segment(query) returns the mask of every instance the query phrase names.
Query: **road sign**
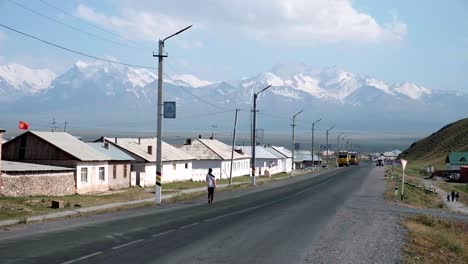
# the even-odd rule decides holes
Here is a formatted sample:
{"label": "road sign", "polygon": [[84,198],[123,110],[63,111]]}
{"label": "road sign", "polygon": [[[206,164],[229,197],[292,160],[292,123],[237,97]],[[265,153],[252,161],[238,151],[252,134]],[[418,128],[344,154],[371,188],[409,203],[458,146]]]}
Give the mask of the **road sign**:
{"label": "road sign", "polygon": [[402,166],[402,167],[404,171],[407,164],[407,160],[403,159],[400,159]]}
{"label": "road sign", "polygon": [[164,118],[170,118],[175,119],[176,117],[176,102],[164,102]]}

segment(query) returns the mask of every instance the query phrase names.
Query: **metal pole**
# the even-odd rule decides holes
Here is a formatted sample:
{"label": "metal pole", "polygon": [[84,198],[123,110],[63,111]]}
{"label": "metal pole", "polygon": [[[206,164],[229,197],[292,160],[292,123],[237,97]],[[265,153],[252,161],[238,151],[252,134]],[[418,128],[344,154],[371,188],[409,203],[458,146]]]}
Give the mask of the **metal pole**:
{"label": "metal pole", "polygon": [[158,65],[158,86],[157,109],[157,129],[156,152],[156,188],[155,195],[156,203],[161,203],[161,195],[162,183],[161,185],[162,177],[162,126],[163,104],[163,62],[164,54],[163,56],[164,48],[164,44],[163,40],[159,40]]}
{"label": "metal pole", "polygon": [[158,57],[158,78],[157,113],[157,128],[156,151],[156,182],[155,199],[156,203],[161,203],[162,175],[162,128],[163,106],[163,58],[168,56],[163,54],[164,52],[164,44],[166,40],[179,34],[188,29],[192,27],[191,25],[159,41],[159,51],[157,55],[153,53],[153,57]]}
{"label": "metal pole", "polygon": [[329,131],[331,130],[335,127],[333,124],[333,126],[329,128],[326,132],[326,144],[327,152],[327,156],[326,161],[328,166],[329,156],[329,140],[328,142],[329,136]]}
{"label": "metal pole", "polygon": [[294,164],[295,143],[295,116],[293,116],[292,133],[292,173],[294,173],[295,166]]}
{"label": "metal pole", "polygon": [[257,97],[258,97],[257,93],[254,93],[253,112],[252,136],[252,147],[251,145],[252,151],[251,150],[252,156],[252,166],[251,164],[252,172],[252,185],[256,185],[256,178],[255,180],[256,174],[256,164],[255,166],[256,159],[255,155],[256,153],[255,148],[256,150],[256,114],[257,110],[256,109],[256,105]]}
{"label": "metal pole", "polygon": [[403,169],[402,185],[401,190],[401,200],[403,200],[404,192],[404,185],[405,173],[405,169]]}
{"label": "metal pole", "polygon": [[256,122],[257,104],[256,102],[260,93],[266,90],[272,86],[273,85],[269,85],[256,93],[254,93],[253,111],[252,138],[252,159],[251,163],[252,173],[252,184],[256,186],[256,181],[255,177],[256,177],[255,163],[256,159],[255,155],[256,145]]}
{"label": "metal pole", "polygon": [[292,173],[294,173],[294,167],[295,169],[294,161],[295,143],[295,125],[296,127],[295,120],[296,116],[303,112],[305,110],[302,110],[293,115],[292,133]]}
{"label": "metal pole", "polygon": [[239,109],[236,109],[235,118],[234,128],[233,135],[232,144],[231,159],[230,174],[229,181],[229,185],[233,184],[232,183],[232,178],[233,164],[234,152],[236,136],[236,131],[237,123],[238,113]]}
{"label": "metal pole", "polygon": [[314,164],[314,134],[315,124],[322,120],[321,118],[319,119],[314,122],[313,121],[312,128],[312,154],[311,152],[312,158],[312,167]]}

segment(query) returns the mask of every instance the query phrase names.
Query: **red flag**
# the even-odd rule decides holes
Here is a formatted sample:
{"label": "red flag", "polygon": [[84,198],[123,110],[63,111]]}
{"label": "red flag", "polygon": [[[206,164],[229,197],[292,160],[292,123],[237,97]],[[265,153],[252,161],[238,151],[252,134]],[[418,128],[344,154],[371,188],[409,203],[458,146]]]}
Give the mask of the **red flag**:
{"label": "red flag", "polygon": [[29,124],[23,121],[19,121],[18,128],[22,130],[28,130],[29,128]]}

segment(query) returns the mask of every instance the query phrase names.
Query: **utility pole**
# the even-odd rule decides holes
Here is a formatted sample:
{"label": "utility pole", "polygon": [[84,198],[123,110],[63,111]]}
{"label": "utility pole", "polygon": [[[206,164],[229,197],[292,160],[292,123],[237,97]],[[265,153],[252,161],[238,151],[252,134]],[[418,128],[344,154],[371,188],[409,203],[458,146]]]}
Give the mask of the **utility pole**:
{"label": "utility pole", "polygon": [[164,54],[164,45],[166,40],[179,34],[193,26],[191,25],[159,41],[159,51],[157,55],[153,53],[153,57],[158,57],[158,85],[157,108],[157,128],[156,151],[156,182],[155,199],[156,203],[161,203],[162,175],[162,128],[163,106],[163,58],[169,56],[166,54]]}
{"label": "utility pole", "polygon": [[345,142],[345,137],[342,137],[341,148],[342,149],[347,150],[345,149],[344,140]]}
{"label": "utility pole", "polygon": [[55,132],[56,130],[56,123],[57,123],[54,117],[51,123],[51,132]]}
{"label": "utility pole", "polygon": [[346,146],[346,149],[349,153],[349,144],[350,140],[348,138]]}
{"label": "utility pole", "polygon": [[336,148],[337,152],[338,153],[340,149],[340,137],[345,133],[343,132],[339,134],[337,138],[337,144]]}
{"label": "utility pole", "polygon": [[253,112],[252,133],[252,159],[251,163],[252,173],[252,185],[256,185],[256,164],[255,166],[256,159],[256,155],[255,157],[256,151],[256,125],[257,103],[258,95],[266,90],[272,86],[273,85],[269,85],[256,93],[254,93],[253,102]]}
{"label": "utility pole", "polygon": [[295,120],[296,116],[303,112],[305,110],[302,110],[293,115],[292,133],[292,173],[294,173],[294,168],[295,168],[294,164],[294,160],[295,144],[295,125],[296,127]]}
{"label": "utility pole", "polygon": [[64,132],[66,132],[66,128],[67,128],[68,121],[65,121],[64,126]]}
{"label": "utility pole", "polygon": [[328,142],[329,136],[329,131],[333,129],[335,126],[334,124],[333,126],[329,128],[326,132],[326,141],[327,147],[326,145],[327,151],[327,159],[326,157],[327,164],[328,166],[329,156],[329,140]]}
{"label": "utility pole", "polygon": [[234,128],[233,135],[232,143],[231,158],[230,174],[229,181],[229,185],[233,184],[232,183],[232,178],[233,164],[234,152],[235,148],[236,134],[237,123],[238,113],[239,109],[236,109],[235,116]]}
{"label": "utility pole", "polygon": [[322,120],[322,118],[319,119],[312,123],[312,147],[311,152],[312,167],[314,170],[313,164],[314,166],[314,132],[315,124]]}

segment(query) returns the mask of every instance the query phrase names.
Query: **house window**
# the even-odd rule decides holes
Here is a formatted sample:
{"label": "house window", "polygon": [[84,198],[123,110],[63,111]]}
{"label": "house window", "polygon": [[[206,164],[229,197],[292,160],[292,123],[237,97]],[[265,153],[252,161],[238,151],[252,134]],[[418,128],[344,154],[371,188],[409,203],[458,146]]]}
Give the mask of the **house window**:
{"label": "house window", "polygon": [[86,168],[81,168],[81,182],[86,183],[87,183],[88,179],[88,169]]}
{"label": "house window", "polygon": [[127,164],[125,164],[124,167],[124,178],[127,178]]}
{"label": "house window", "polygon": [[116,179],[117,177],[117,166],[115,163],[113,166],[113,179]]}
{"label": "house window", "polygon": [[176,170],[176,164],[173,164],[173,170]]}
{"label": "house window", "polygon": [[188,163],[185,163],[185,169],[188,169]]}
{"label": "house window", "polygon": [[104,181],[105,179],[105,168],[103,167],[99,167],[99,179],[100,181]]}

